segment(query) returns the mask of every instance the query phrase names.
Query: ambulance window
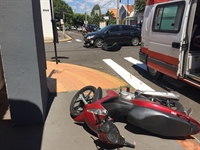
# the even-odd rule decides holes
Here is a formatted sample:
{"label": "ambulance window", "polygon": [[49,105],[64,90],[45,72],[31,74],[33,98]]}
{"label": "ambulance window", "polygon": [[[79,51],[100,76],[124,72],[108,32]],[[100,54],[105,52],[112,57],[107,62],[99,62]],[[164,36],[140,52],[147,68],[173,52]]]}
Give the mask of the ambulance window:
{"label": "ambulance window", "polygon": [[172,3],[174,4],[170,4],[157,6],[154,17],[152,29],[153,31],[162,32],[179,32],[179,31],[181,24],[183,12],[185,4],[186,3]]}

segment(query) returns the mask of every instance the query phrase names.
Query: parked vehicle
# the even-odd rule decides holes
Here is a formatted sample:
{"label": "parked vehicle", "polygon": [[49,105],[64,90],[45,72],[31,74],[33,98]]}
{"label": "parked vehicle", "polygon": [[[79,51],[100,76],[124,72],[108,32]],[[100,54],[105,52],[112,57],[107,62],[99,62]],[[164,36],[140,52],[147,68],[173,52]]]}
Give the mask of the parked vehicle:
{"label": "parked vehicle", "polygon": [[133,26],[129,25],[110,25],[98,30],[100,31],[85,34],[84,38],[85,44],[85,45],[90,46],[98,47],[98,48],[102,47],[103,43],[105,42],[109,45],[111,45],[115,43],[115,42],[119,44],[119,45],[123,45],[127,44],[135,46],[139,45],[141,38],[141,30],[140,30]]}
{"label": "parked vehicle", "polygon": [[95,32],[99,30],[99,26],[94,24],[88,24],[86,28],[86,29],[87,34],[89,32]]}
{"label": "parked vehicle", "polygon": [[167,75],[173,78],[181,80],[190,84],[200,89],[200,35],[200,17],[200,1],[196,0],[178,0],[174,1],[156,0],[148,0],[145,9],[142,28],[142,37],[141,48],[139,54],[140,59],[143,63],[147,65],[148,71],[151,76],[155,79],[160,79],[163,75]]}
{"label": "parked vehicle", "polygon": [[82,32],[82,27],[78,27],[77,30],[78,32]]}
{"label": "parked vehicle", "polygon": [[137,90],[131,93],[128,89],[124,91],[121,89],[119,94],[112,90],[107,90],[107,95],[104,97],[102,97],[102,90],[99,86],[96,90],[96,88],[92,86],[86,86],[76,93],[71,102],[70,107],[70,113],[74,120],[78,123],[86,123],[90,129],[94,131],[98,136],[99,140],[106,143],[111,144],[122,146],[124,145],[134,147],[134,144],[127,143],[122,137],[119,132],[117,128],[113,123],[111,118],[119,114],[124,115],[128,123],[139,127],[156,134],[162,136],[169,138],[180,137],[186,137],[190,135],[196,134],[200,132],[200,125],[197,121],[190,117],[191,113],[191,110],[185,111],[182,105],[178,101],[180,98],[172,93],[167,92],[141,91]]}

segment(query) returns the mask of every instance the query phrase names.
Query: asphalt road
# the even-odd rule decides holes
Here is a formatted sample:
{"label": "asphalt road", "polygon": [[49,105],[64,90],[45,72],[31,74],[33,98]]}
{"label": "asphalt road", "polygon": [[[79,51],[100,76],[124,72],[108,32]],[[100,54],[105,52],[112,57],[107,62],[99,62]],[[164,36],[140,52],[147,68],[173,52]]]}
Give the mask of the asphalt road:
{"label": "asphalt road", "polygon": [[[57,45],[57,52],[58,58],[61,62],[74,64],[84,66],[102,71],[117,77],[123,80],[123,78],[117,73],[108,65],[102,60],[107,59],[111,59],[125,69],[134,76],[146,84],[150,87],[157,91],[168,91],[180,94],[180,101],[183,105],[186,110],[192,107],[193,111],[192,117],[200,122],[200,90],[181,81],[178,81],[166,76],[161,80],[157,81],[151,79],[148,75],[146,71],[124,59],[127,57],[131,57],[139,61],[139,56],[138,54],[140,46],[125,46],[119,51],[104,51],[98,48],[87,48],[83,47],[83,37],[80,33],[71,31],[66,31],[66,35],[67,34],[72,37],[73,40],[69,42],[64,42]],[[46,59],[52,61],[56,60],[53,58],[55,55],[53,44],[45,44],[46,55]],[[194,136],[200,141],[200,133]]]}

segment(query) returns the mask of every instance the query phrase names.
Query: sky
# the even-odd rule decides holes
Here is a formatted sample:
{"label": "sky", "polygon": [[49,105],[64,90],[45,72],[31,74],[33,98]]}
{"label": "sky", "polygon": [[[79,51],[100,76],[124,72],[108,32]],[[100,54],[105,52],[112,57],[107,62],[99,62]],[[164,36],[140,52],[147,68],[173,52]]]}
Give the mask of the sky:
{"label": "sky", "polygon": [[[84,13],[86,9],[87,14],[90,14],[92,9],[94,5],[99,4],[99,5],[101,9],[102,14],[106,13],[108,9],[113,8],[117,8],[117,0],[63,0],[73,9],[74,13]],[[128,4],[126,3],[133,4],[134,2],[134,0],[121,0],[121,4]]]}

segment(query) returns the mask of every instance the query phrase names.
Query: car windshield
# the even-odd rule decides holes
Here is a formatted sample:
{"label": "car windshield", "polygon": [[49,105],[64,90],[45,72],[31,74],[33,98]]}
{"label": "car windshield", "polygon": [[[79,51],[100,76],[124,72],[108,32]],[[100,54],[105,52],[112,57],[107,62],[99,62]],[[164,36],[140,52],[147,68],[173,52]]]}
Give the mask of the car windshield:
{"label": "car windshield", "polygon": [[107,31],[110,27],[111,26],[106,26],[104,27],[99,30],[99,32],[103,32]]}

